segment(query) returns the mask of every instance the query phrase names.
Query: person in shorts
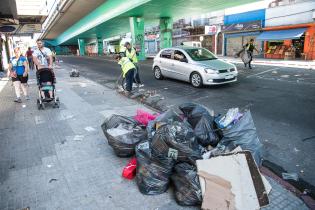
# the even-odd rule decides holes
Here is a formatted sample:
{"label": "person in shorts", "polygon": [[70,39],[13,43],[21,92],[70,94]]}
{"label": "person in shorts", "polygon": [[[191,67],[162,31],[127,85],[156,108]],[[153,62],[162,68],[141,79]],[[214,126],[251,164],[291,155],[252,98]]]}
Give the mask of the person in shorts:
{"label": "person in shorts", "polygon": [[13,84],[15,88],[16,97],[15,102],[20,103],[22,102],[21,97],[21,88],[26,100],[29,100],[28,91],[28,83],[27,85],[29,68],[27,58],[21,55],[21,52],[19,47],[18,47],[14,49],[14,54],[16,55],[12,57],[9,62],[8,75],[12,80]]}

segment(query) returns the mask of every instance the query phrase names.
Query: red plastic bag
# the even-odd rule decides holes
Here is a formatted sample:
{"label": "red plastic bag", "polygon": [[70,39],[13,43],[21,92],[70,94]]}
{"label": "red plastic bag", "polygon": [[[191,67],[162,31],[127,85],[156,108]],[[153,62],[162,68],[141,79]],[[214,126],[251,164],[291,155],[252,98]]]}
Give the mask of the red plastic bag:
{"label": "red plastic bag", "polygon": [[139,109],[137,111],[137,115],[135,116],[134,117],[135,120],[141,124],[145,125],[146,127],[148,124],[148,122],[153,120],[159,115],[153,115],[143,110]]}
{"label": "red plastic bag", "polygon": [[131,179],[130,180],[134,178],[136,175],[136,158],[132,158],[129,162],[124,168],[122,174],[123,177],[127,179]]}

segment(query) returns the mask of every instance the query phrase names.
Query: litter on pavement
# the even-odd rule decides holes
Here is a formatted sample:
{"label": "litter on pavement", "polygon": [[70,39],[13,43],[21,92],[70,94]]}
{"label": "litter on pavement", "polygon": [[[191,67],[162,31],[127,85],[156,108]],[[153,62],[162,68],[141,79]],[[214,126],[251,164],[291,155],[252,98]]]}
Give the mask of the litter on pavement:
{"label": "litter on pavement", "polygon": [[170,186],[174,187],[175,199],[179,205],[188,206],[199,206],[203,209],[258,209],[269,204],[268,194],[271,190],[271,186],[265,178],[259,172],[262,160],[262,147],[249,109],[231,108],[224,114],[214,115],[214,112],[201,105],[193,103],[186,103],[156,115],[152,114],[143,110],[139,110],[132,116],[113,115],[106,119],[101,127],[108,142],[118,157],[133,157],[127,164],[122,172],[122,176],[127,179],[132,179],[136,176],[136,182],[140,192],[146,195],[155,195],[165,193]]}

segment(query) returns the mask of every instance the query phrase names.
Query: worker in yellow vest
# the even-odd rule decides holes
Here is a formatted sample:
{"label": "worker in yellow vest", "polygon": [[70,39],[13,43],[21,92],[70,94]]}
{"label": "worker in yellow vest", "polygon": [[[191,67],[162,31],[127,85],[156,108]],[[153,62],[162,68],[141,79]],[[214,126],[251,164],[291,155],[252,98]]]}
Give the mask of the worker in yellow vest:
{"label": "worker in yellow vest", "polygon": [[131,92],[132,90],[132,86],[134,77],[134,73],[136,69],[135,65],[126,57],[122,57],[122,56],[118,54],[119,55],[115,55],[115,59],[121,67],[123,75],[123,78],[126,78],[126,91]]}
{"label": "worker in yellow vest", "polygon": [[134,82],[138,84],[140,88],[144,86],[141,82],[140,78],[139,73],[138,58],[137,57],[138,53],[136,49],[134,47],[133,48],[129,42],[126,42],[124,46],[125,46],[126,50],[125,51],[125,56],[131,60],[132,61],[136,68],[134,80]]}

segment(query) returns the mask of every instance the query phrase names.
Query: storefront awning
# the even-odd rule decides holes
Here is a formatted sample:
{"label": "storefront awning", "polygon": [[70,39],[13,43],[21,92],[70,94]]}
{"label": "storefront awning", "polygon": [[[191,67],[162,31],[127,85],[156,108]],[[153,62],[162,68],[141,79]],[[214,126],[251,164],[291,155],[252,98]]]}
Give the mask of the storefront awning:
{"label": "storefront awning", "polygon": [[271,31],[266,31],[261,33],[257,38],[259,40],[282,40],[295,39],[299,39],[303,34],[306,30],[306,28],[298,28],[296,29],[283,30]]}

